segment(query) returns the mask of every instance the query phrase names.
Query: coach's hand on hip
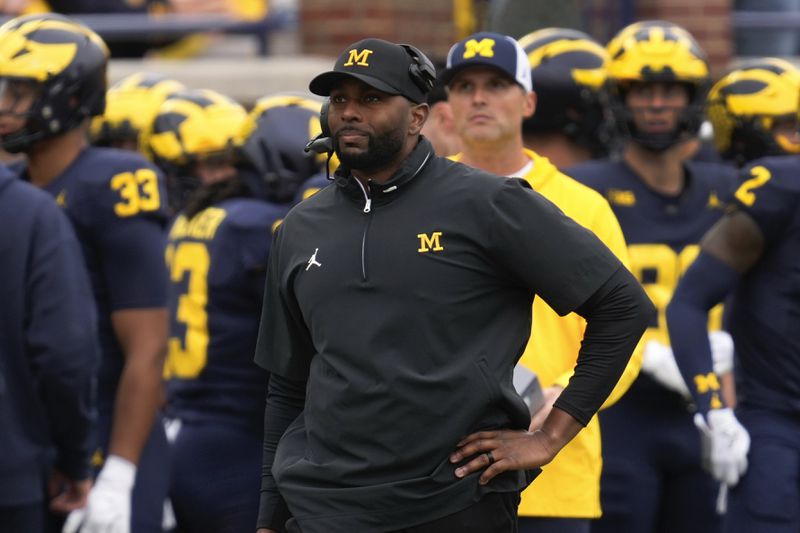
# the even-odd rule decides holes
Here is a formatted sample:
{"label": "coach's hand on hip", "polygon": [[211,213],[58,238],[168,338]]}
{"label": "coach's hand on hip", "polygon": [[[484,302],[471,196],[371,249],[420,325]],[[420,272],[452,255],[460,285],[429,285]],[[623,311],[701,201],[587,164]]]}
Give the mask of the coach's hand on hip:
{"label": "coach's hand on hip", "polygon": [[534,431],[514,430],[509,429],[477,432],[466,437],[457,444],[457,450],[450,455],[450,463],[458,463],[469,458],[468,462],[455,469],[456,477],[461,478],[483,469],[479,480],[479,484],[486,484],[495,476],[505,471],[514,470],[528,470],[540,467],[552,461],[560,449],[576,435],[583,425],[563,410],[554,407],[540,429]]}

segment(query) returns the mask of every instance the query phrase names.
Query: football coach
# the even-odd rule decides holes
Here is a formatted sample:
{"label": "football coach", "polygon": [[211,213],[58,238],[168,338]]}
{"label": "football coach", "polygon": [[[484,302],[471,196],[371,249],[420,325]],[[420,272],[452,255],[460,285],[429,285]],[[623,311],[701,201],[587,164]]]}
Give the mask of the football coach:
{"label": "football coach", "polygon": [[[346,48],[331,70],[312,79],[310,91],[331,98],[327,126],[341,164],[329,186],[291,210],[276,233],[269,260],[266,292],[255,360],[271,372],[265,414],[263,480],[258,526],[260,532],[345,533],[515,532],[519,492],[591,418],[614,387],[654,310],[637,281],[593,234],[579,226],[520,179],[501,178],[437,156],[420,131],[429,113],[425,98],[436,76],[430,61],[415,47],[367,38]],[[531,415],[512,385],[512,370],[529,339],[533,297],[542,298],[561,315],[574,311],[588,320],[573,376],[539,431],[528,432]]]}

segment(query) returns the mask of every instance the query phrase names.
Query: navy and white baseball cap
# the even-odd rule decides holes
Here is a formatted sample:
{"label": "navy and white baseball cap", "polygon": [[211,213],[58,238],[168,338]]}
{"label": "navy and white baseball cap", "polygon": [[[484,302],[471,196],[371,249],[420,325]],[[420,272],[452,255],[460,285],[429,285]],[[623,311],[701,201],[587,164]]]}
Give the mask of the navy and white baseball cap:
{"label": "navy and white baseball cap", "polygon": [[466,68],[476,66],[484,66],[493,67],[505,73],[524,89],[529,92],[533,90],[530,65],[526,54],[516,40],[506,35],[488,32],[481,32],[470,36],[452,46],[448,54],[446,67],[441,76],[443,83],[449,85],[458,72]]}

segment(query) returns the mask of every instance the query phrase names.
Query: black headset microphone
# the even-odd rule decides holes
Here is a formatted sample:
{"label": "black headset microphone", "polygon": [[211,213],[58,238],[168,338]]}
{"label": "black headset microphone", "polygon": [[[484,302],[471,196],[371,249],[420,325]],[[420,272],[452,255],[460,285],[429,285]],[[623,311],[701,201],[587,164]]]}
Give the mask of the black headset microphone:
{"label": "black headset microphone", "polygon": [[320,154],[326,153],[330,156],[334,151],[332,138],[328,122],[328,116],[330,104],[330,99],[326,99],[321,107],[319,121],[320,119],[321,132],[307,143],[304,149],[305,152],[312,152]]}
{"label": "black headset microphone", "polygon": [[320,154],[333,152],[333,138],[324,136],[320,133],[319,135],[307,143],[304,149],[305,152],[312,152]]}

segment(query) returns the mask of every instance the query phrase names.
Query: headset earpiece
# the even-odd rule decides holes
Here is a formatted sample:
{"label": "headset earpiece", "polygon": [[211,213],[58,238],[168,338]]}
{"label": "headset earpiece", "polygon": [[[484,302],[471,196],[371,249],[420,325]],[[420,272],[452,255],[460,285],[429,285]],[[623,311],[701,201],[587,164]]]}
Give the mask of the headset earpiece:
{"label": "headset earpiece", "polygon": [[330,105],[330,98],[326,98],[323,103],[321,107],[320,113],[320,117],[321,135],[325,137],[330,137],[331,135],[329,122],[328,121]]}
{"label": "headset earpiece", "polygon": [[408,44],[401,45],[413,60],[409,67],[409,76],[417,87],[424,93],[428,93],[434,86],[436,79],[436,72],[433,63],[417,48]]}

